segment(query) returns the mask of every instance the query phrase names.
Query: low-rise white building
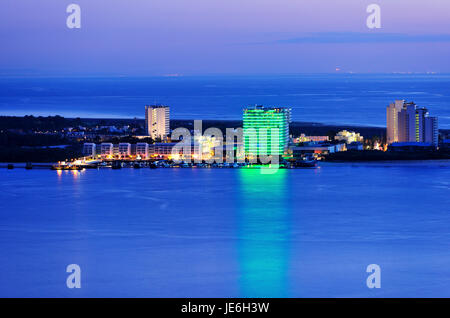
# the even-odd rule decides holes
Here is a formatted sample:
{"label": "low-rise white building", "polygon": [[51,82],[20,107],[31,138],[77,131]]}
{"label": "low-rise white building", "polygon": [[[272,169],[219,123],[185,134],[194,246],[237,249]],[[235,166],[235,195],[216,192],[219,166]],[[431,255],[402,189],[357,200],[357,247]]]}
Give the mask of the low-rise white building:
{"label": "low-rise white building", "polygon": [[342,141],[343,141],[348,144],[349,144],[353,142],[360,142],[362,143],[364,139],[360,134],[352,131],[343,130],[343,131],[338,132],[335,137],[335,140]]}
{"label": "low-rise white building", "polygon": [[129,143],[120,143],[118,149],[118,155],[121,157],[129,157],[131,154],[131,144]]}
{"label": "low-rise white building", "polygon": [[87,157],[94,157],[96,154],[96,144],[94,143],[85,143],[83,146],[83,155]]}
{"label": "low-rise white building", "polygon": [[350,150],[362,151],[363,149],[363,144],[360,142],[353,142],[349,144],[347,144],[347,150],[352,151]]}
{"label": "low-rise white building", "polygon": [[114,152],[114,145],[111,143],[102,143],[100,146],[100,153],[102,157],[113,156]]}
{"label": "low-rise white building", "polygon": [[343,143],[339,144],[329,144],[313,143],[309,143],[311,144],[307,144],[300,146],[296,146],[290,147],[290,151],[291,150],[294,157],[296,157],[305,154],[314,154],[312,153],[321,154],[328,154],[343,151],[347,150],[346,149],[346,144]]}
{"label": "low-rise white building", "polygon": [[149,155],[154,157],[167,159],[172,156],[172,149],[178,144],[176,143],[157,143],[149,145]]}
{"label": "low-rise white building", "polygon": [[294,143],[309,142],[325,142],[330,141],[329,138],[329,136],[306,136],[305,134],[301,134],[298,138],[294,138],[293,141]]}
{"label": "low-rise white building", "polygon": [[136,146],[136,156],[138,156],[142,159],[148,159],[149,155],[149,145],[146,143],[137,143]]}

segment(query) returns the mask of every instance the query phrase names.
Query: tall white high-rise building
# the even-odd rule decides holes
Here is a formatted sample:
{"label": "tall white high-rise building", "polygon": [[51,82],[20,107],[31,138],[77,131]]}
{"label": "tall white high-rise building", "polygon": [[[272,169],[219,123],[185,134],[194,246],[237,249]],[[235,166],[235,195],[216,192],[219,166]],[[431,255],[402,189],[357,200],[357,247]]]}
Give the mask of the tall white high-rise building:
{"label": "tall white high-rise building", "polygon": [[436,117],[430,117],[427,108],[418,108],[416,104],[412,102],[407,103],[403,100],[398,100],[387,107],[387,143],[390,144],[396,142],[426,142],[438,146],[438,122]]}
{"label": "tall white high-rise building", "polygon": [[413,103],[404,103],[403,107],[398,114],[398,142],[419,142],[417,135],[418,124],[417,119],[417,106]]}
{"label": "tall white high-rise building", "polygon": [[394,142],[398,142],[399,140],[398,114],[402,109],[405,102],[404,100],[396,100],[394,103],[390,104],[387,108],[387,143],[390,144]]}
{"label": "tall white high-rise building", "polygon": [[150,106],[145,106],[145,125],[146,133],[153,139],[158,139],[158,138],[162,140],[166,139],[170,132],[170,106],[160,106],[152,105]]}
{"label": "tall white high-rise building", "polygon": [[424,132],[425,139],[432,143],[435,146],[437,146],[439,142],[438,117],[426,117],[424,127],[425,125],[425,134]]}

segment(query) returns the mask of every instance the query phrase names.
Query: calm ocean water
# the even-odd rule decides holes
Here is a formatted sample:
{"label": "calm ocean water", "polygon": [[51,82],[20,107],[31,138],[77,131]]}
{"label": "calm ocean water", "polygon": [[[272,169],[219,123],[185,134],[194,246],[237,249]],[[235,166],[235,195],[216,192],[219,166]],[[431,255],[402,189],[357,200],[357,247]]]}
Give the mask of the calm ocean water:
{"label": "calm ocean water", "polygon": [[236,77],[231,76],[144,78],[80,78],[76,79],[64,78],[0,78],[0,115],[53,115],[58,114],[68,117],[143,117],[144,105],[158,103],[171,105],[171,118],[184,119],[240,119],[243,107],[256,104],[288,106],[293,108],[293,119],[297,121],[385,126],[385,107],[396,99],[405,99],[429,108],[431,115],[439,117],[440,127],[450,129],[450,75],[340,75],[323,75]]}
{"label": "calm ocean water", "polygon": [[[94,296],[201,297],[315,297],[450,297],[450,226],[450,161],[338,164],[324,163],[316,170],[279,170],[275,175],[264,175],[252,169],[156,169],[89,170],[81,172],[59,172],[47,170],[0,169],[0,296],[33,296],[90,297]],[[66,266],[73,263],[81,265],[82,288],[77,290],[66,289]],[[369,290],[366,286],[366,266],[373,263],[381,265],[381,289]]]}

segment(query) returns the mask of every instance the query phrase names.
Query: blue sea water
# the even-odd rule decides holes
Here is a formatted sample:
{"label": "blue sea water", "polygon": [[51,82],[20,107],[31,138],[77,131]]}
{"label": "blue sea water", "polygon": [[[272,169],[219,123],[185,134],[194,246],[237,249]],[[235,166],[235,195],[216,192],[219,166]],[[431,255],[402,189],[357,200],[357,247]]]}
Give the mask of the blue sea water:
{"label": "blue sea water", "polygon": [[337,75],[244,76],[169,77],[137,78],[118,77],[114,78],[0,78],[0,115],[62,115],[68,117],[94,117],[99,118],[134,117],[143,118],[144,105],[158,103],[171,105],[171,118],[182,119],[241,119],[243,108],[249,105],[260,104],[292,107],[292,116],[295,121],[380,126],[385,126],[385,107],[396,99],[403,99],[411,101],[428,108],[431,115],[439,117],[440,128],[450,129],[450,75],[392,75],[335,74]]}
{"label": "blue sea water", "polygon": [[[140,169],[68,171],[0,169],[0,296],[73,297],[117,296],[130,297],[433,297],[450,297],[450,161],[417,162],[340,163],[322,163],[318,169],[280,170],[272,175],[262,174],[256,169]],[[69,263],[81,266],[81,289],[67,289],[66,284],[66,267]],[[367,289],[366,266],[377,263],[381,268],[381,289]]]}
{"label": "blue sea water", "polygon": [[[447,251],[450,241],[450,161],[445,161],[340,164],[324,163],[316,170],[279,170],[275,175],[264,175],[253,169],[159,169],[88,170],[81,172],[58,172],[48,170],[0,169],[0,296],[71,297],[123,296],[130,297],[450,297],[450,256]],[[238,77],[227,76],[156,78],[0,78],[0,115],[61,115],[69,117],[143,117],[144,104],[161,103],[171,105],[171,118],[186,119],[241,119],[242,108],[249,104],[292,106],[293,119],[297,121],[385,126],[385,106],[395,99],[407,99],[429,108],[431,115],[438,116],[441,128],[450,128],[450,75],[323,75]],[[77,263],[82,269],[82,289],[66,288],[66,266]],[[382,289],[367,289],[366,266],[377,263],[382,269]]]}

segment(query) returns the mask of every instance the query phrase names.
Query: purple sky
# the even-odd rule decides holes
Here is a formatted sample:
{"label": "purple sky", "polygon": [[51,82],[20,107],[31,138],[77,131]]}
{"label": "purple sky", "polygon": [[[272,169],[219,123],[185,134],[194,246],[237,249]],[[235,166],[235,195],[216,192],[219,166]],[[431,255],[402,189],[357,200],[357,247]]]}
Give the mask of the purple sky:
{"label": "purple sky", "polygon": [[[225,74],[289,73],[334,72],[337,66],[344,72],[450,72],[450,0],[444,0],[197,0],[1,0],[0,5],[0,74],[83,75],[106,75]],[[66,27],[66,7],[71,3],[78,3],[82,9],[82,29],[72,31]],[[382,29],[372,31],[366,27],[366,7],[372,3],[378,3],[382,9]]]}

